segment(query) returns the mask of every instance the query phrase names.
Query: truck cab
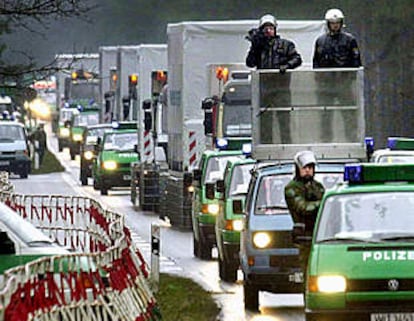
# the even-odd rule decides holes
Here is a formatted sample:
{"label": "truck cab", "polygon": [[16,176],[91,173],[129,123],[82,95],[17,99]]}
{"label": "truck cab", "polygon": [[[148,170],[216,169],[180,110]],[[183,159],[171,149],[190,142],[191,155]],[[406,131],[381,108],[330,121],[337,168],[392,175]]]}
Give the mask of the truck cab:
{"label": "truck cab", "polygon": [[231,79],[226,82],[223,87],[223,93],[220,98],[214,97],[210,97],[204,100],[202,106],[204,110],[204,118],[205,134],[211,136],[213,148],[232,150],[241,150],[244,144],[250,144],[252,131],[251,104],[251,90],[250,71],[233,71],[231,74]]}

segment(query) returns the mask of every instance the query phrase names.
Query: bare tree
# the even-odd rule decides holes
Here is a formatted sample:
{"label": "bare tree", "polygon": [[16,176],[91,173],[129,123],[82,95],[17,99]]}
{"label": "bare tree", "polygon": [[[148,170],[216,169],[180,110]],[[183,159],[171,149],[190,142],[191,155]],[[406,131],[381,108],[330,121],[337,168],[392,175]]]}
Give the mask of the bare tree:
{"label": "bare tree", "polygon": [[[22,28],[34,33],[41,34],[47,30],[49,22],[54,19],[65,19],[76,18],[88,21],[88,13],[96,7],[92,0],[2,0],[0,3],[0,34],[12,33],[18,31]],[[13,52],[23,57],[26,62],[19,64],[9,64],[1,58],[7,49],[6,44],[0,44],[0,84],[17,84],[21,83],[23,78],[38,78],[44,75],[53,73],[58,70],[54,61],[42,66],[37,66],[35,58],[28,52]],[[44,30],[37,28],[32,28],[33,25],[42,26]]]}

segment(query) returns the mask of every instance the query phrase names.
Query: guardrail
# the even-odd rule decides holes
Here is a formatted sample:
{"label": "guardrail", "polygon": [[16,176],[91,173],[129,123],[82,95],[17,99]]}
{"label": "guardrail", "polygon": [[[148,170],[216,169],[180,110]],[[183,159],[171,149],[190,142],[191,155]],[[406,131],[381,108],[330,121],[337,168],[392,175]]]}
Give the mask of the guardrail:
{"label": "guardrail", "polygon": [[33,224],[58,243],[72,250],[73,254],[43,257],[27,264],[7,270],[4,274],[4,286],[0,291],[0,320],[14,321],[29,320],[45,321],[54,320],[92,320],[135,320],[150,321],[162,320],[161,315],[149,284],[148,267],[141,254],[131,241],[130,233],[124,223],[124,215],[103,209],[99,203],[92,199],[84,197],[53,195],[25,195],[14,193],[7,180],[0,174],[0,200]]}

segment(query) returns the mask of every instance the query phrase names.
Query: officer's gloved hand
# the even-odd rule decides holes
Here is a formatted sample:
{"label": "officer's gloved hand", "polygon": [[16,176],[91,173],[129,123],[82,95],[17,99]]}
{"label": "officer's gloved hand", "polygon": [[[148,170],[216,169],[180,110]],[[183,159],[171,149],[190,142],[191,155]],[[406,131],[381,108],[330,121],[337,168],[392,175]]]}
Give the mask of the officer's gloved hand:
{"label": "officer's gloved hand", "polygon": [[281,74],[284,74],[288,68],[288,65],[280,65],[279,69]]}

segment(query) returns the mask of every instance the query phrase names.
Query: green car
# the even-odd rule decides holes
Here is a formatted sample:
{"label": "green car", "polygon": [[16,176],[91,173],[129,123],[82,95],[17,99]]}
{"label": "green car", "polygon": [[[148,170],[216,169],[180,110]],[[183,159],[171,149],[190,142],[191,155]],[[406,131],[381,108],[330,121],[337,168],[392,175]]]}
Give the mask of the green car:
{"label": "green car", "polygon": [[[414,164],[363,164],[347,164],[344,170],[344,183],[326,192],[322,200],[315,227],[309,260],[305,298],[305,308],[306,320],[413,320],[414,316],[414,191]],[[303,227],[295,224],[294,237],[302,235]],[[296,239],[305,242],[303,238]]]}
{"label": "green car", "polygon": [[192,210],[192,222],[193,234],[194,256],[203,259],[211,259],[212,249],[216,244],[215,227],[216,218],[219,212],[219,206],[218,201],[220,194],[215,191],[215,187],[216,181],[222,179],[226,165],[229,160],[239,159],[243,157],[242,151],[225,151],[207,150],[202,154],[199,167],[194,172],[194,194]]}
{"label": "green car", "polygon": [[255,165],[256,161],[250,158],[242,159],[228,160],[224,175],[224,179],[217,181],[217,191],[222,193],[219,202],[219,212],[216,219],[215,231],[218,254],[219,275],[221,280],[234,283],[237,279],[237,273],[240,263],[239,257],[240,245],[240,232],[242,228],[242,212],[251,177],[251,171]]}
{"label": "green car", "polygon": [[139,161],[139,156],[136,150],[136,146],[138,143],[138,135],[136,129],[119,129],[108,132],[105,132],[100,142],[97,146],[98,154],[92,168],[93,183],[95,189],[100,189],[101,195],[108,195],[108,190],[114,187],[129,187],[131,179],[131,163]]}
{"label": "green car", "polygon": [[70,152],[71,159],[74,160],[77,154],[80,154],[80,148],[83,140],[84,132],[86,127],[91,125],[95,125],[99,123],[99,117],[100,109],[91,108],[89,109],[85,109],[80,111],[76,113],[73,113],[70,122],[70,134],[69,138],[68,145]]}

